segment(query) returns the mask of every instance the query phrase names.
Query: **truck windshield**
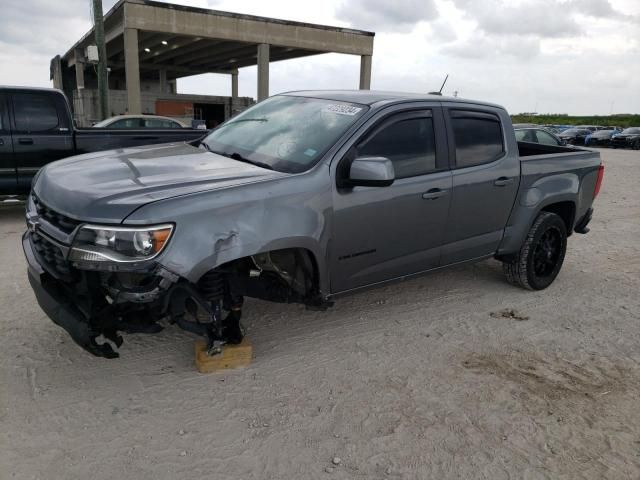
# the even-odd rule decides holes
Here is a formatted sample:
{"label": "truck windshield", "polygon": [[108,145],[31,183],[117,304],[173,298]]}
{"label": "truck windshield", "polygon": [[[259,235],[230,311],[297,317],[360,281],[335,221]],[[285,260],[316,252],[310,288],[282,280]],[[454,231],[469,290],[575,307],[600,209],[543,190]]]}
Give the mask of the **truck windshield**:
{"label": "truck windshield", "polygon": [[321,99],[282,95],[278,95],[263,101],[217,128],[203,140],[204,146],[210,151],[275,170],[288,173],[299,173],[307,170],[317,163],[322,156],[368,109],[365,105]]}

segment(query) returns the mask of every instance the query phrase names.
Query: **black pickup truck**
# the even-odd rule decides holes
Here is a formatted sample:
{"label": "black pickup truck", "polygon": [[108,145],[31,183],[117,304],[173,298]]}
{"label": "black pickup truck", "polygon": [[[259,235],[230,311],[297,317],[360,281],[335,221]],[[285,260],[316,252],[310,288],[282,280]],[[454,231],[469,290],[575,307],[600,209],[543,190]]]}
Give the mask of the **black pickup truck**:
{"label": "black pickup truck", "polygon": [[0,195],[28,194],[32,178],[39,169],[50,162],[63,158],[84,153],[144,145],[197,140],[207,132],[195,129],[119,129],[97,128],[77,129],[74,125],[68,100],[60,90],[26,87],[12,87],[0,86]]}

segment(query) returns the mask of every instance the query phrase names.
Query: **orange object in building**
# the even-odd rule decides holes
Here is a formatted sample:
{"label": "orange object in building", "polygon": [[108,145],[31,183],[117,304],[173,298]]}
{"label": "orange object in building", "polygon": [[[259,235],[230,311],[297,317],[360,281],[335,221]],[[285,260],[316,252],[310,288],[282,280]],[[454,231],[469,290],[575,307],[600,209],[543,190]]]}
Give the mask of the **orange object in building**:
{"label": "orange object in building", "polygon": [[157,100],[155,108],[157,115],[173,117],[189,117],[193,116],[193,103],[189,102],[172,100]]}

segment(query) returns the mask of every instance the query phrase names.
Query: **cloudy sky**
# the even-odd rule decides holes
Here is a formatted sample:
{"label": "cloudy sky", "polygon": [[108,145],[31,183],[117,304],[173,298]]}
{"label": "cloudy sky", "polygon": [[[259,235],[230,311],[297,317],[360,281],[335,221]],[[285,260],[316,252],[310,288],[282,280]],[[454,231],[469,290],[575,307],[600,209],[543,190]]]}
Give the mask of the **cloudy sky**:
{"label": "cloudy sky", "polygon": [[[640,113],[640,0],[323,0],[174,0],[173,3],[375,31],[372,83],[374,89],[422,92],[438,89],[446,73],[451,76],[443,92],[503,104],[513,113],[528,111],[580,114]],[[91,27],[90,0],[4,0],[0,25],[0,84],[49,86],[49,59],[63,53]],[[296,89],[321,88],[358,88],[359,57],[329,53],[311,58],[272,63],[270,93]],[[227,76],[203,75],[179,80],[178,92],[230,95],[230,82]],[[240,70],[240,95],[256,97],[256,68],[248,67]],[[103,0],[105,13],[116,0]]]}

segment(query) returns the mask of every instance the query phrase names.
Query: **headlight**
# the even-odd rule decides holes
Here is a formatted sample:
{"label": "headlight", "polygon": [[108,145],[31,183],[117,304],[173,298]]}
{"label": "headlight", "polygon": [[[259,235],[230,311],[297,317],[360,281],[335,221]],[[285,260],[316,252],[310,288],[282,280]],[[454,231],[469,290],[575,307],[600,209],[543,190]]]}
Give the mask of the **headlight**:
{"label": "headlight", "polygon": [[87,225],[81,227],[74,239],[69,260],[74,261],[97,262],[136,262],[149,260],[157,256],[167,244],[173,231],[173,224],[144,227],[111,227]]}

